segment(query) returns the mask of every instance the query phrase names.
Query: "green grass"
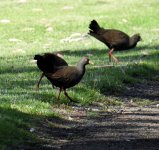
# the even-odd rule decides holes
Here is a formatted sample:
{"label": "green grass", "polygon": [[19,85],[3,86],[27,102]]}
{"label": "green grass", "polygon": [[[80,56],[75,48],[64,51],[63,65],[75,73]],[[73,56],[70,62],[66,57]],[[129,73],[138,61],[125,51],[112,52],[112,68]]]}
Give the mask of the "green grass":
{"label": "green grass", "polygon": [[[96,19],[104,28],[116,28],[126,32],[130,35],[136,33],[140,33],[144,41],[139,43],[137,47],[131,51],[119,52],[114,53],[120,60],[121,67],[117,66],[110,68],[96,68],[93,66],[87,66],[87,71],[81,83],[77,86],[68,90],[69,94],[83,105],[89,104],[94,101],[107,101],[106,93],[113,93],[120,92],[124,89],[126,84],[133,84],[144,78],[151,79],[158,74],[159,68],[159,53],[158,49],[159,35],[158,21],[159,11],[159,2],[155,0],[133,0],[129,1],[125,0],[118,1],[114,0],[89,0],[85,1],[77,0],[75,2],[72,0],[67,1],[63,0],[29,0],[26,4],[18,3],[18,0],[3,0],[0,4],[0,20],[7,19],[11,21],[8,23],[0,23],[0,110],[0,145],[4,150],[9,144],[14,145],[22,143],[30,138],[34,139],[34,135],[29,132],[29,128],[35,125],[37,121],[36,118],[41,118],[56,115],[50,107],[56,103],[56,97],[57,89],[53,89],[49,82],[45,78],[42,82],[41,87],[39,92],[32,89],[40,75],[40,72],[32,61],[34,55],[38,53],[58,51],[63,51],[64,57],[70,65],[74,65],[80,58],[91,53],[90,58],[96,65],[107,64],[108,60],[106,46],[92,37],[79,42],[64,43],[60,43],[60,40],[69,36],[74,33],[87,33],[89,23],[92,19]],[[62,94],[61,103],[67,103],[67,99]],[[142,57],[143,52],[149,53],[147,57]],[[53,28],[52,32],[47,31],[48,26]],[[113,99],[108,105],[114,105]],[[18,41],[10,41],[13,39],[18,39]],[[70,9],[66,9],[67,5]]]}

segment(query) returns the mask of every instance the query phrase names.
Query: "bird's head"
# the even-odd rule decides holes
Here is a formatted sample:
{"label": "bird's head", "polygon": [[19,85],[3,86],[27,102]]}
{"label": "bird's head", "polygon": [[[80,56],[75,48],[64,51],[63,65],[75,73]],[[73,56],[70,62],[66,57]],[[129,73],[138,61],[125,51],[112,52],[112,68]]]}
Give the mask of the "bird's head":
{"label": "bird's head", "polygon": [[88,59],[90,58],[85,57],[83,58],[82,59],[83,63],[87,65],[88,64],[95,64],[93,62]]}
{"label": "bird's head", "polygon": [[34,58],[34,60],[38,60],[37,61],[42,59],[43,57],[40,55],[35,55]]}
{"label": "bird's head", "polygon": [[134,35],[134,37],[136,40],[137,41],[142,41],[142,39],[139,33],[138,33]]}

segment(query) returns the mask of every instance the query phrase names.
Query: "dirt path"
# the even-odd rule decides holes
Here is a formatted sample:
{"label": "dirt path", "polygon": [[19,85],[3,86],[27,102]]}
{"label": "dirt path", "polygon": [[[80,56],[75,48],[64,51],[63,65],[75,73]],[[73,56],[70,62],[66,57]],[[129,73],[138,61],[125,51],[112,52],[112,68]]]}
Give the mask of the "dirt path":
{"label": "dirt path", "polygon": [[159,101],[159,82],[150,81],[140,85],[136,85],[132,87],[128,87],[129,93],[125,94],[118,97],[124,100],[124,106],[108,108],[112,111],[105,111],[104,105],[99,103],[88,107],[72,106],[65,108],[61,107],[60,109],[54,108],[52,109],[64,115],[64,119],[54,118],[47,119],[41,123],[35,132],[45,143],[41,145],[33,145],[31,149],[57,150],[55,149],[70,150],[159,150],[159,105],[157,104],[141,107],[137,106],[133,101],[135,99],[139,97],[141,101],[146,98],[146,99],[153,100],[157,102]]}
{"label": "dirt path", "polygon": [[120,150],[124,149],[128,149],[132,150],[136,149],[141,150],[139,149],[155,150],[159,149],[159,108],[150,108],[128,107],[123,108],[125,109],[121,109],[116,113],[111,114],[102,112],[97,117],[93,116],[89,116],[81,115],[80,117],[75,115],[70,116],[70,121],[66,120],[52,119],[47,120],[46,122],[42,124],[43,128],[40,128],[39,133],[43,139],[47,142],[44,149],[62,149],[83,150],[88,149],[95,150],[99,149],[100,150],[108,149],[109,150],[120,149]]}

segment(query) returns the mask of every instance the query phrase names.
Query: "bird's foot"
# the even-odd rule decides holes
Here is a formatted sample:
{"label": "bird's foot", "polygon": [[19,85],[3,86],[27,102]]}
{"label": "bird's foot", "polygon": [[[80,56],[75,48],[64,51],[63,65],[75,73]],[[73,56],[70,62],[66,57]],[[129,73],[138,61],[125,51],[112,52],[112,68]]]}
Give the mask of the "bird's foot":
{"label": "bird's foot", "polygon": [[77,101],[73,100],[67,93],[64,89],[64,93],[65,95],[70,101],[71,102],[77,103]]}
{"label": "bird's foot", "polygon": [[75,102],[70,101],[69,103],[69,107],[70,106],[78,107],[81,106],[79,102],[78,104],[77,100],[76,102],[74,101]]}
{"label": "bird's foot", "polygon": [[78,103],[78,102],[72,99],[70,99],[70,103]]}
{"label": "bird's foot", "polygon": [[113,54],[114,48],[110,49],[110,50],[108,54],[109,58],[109,62],[111,62],[112,59],[115,63],[119,63],[119,61]]}
{"label": "bird's foot", "polygon": [[112,55],[111,57],[115,63],[119,63],[119,61],[116,57]]}
{"label": "bird's foot", "polygon": [[33,89],[37,91],[39,90],[39,86],[35,85],[34,85]]}

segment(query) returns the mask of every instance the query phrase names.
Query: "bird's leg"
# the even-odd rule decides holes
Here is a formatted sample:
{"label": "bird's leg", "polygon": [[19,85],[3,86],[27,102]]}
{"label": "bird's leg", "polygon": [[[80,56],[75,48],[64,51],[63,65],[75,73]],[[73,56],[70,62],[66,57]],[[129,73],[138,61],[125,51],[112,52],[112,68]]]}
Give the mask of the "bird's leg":
{"label": "bird's leg", "polygon": [[66,89],[64,89],[64,93],[67,98],[72,102],[77,102],[75,101],[70,97],[66,91]]}
{"label": "bird's leg", "polygon": [[39,89],[39,85],[41,81],[44,76],[44,73],[42,73],[39,80],[38,81],[37,85],[35,85],[35,89],[38,90]]}
{"label": "bird's leg", "polygon": [[108,54],[109,56],[109,60],[111,63],[111,57],[117,64],[119,62],[117,58],[112,54],[114,50],[114,48],[113,48],[111,49],[110,49]]}
{"label": "bird's leg", "polygon": [[58,108],[60,106],[60,102],[59,102],[61,91],[62,93],[63,87],[60,87],[58,97],[57,95],[58,104]]}
{"label": "bird's leg", "polygon": [[54,88],[54,85],[52,83],[52,88]]}
{"label": "bird's leg", "polygon": [[62,86],[59,91],[59,93],[57,99],[58,100],[59,100],[61,92],[62,92],[63,88]]}
{"label": "bird's leg", "polygon": [[112,50],[114,49],[110,49],[108,53],[109,58],[109,62],[111,62]]}

